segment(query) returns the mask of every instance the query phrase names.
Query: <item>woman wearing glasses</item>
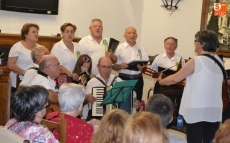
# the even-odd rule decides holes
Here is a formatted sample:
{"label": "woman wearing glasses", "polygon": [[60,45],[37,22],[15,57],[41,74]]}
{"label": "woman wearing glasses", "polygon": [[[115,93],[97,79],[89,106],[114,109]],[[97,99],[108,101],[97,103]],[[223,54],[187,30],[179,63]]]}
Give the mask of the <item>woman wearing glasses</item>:
{"label": "woman wearing glasses", "polygon": [[54,45],[51,51],[51,54],[56,56],[58,59],[61,65],[62,73],[64,73],[75,80],[78,80],[78,76],[77,73],[72,73],[72,72],[79,57],[81,53],[80,51],[80,47],[78,43],[74,42],[73,41],[77,27],[74,25],[70,23],[64,23],[60,28],[62,36],[62,40],[58,42],[55,44]]}
{"label": "woman wearing glasses", "polygon": [[193,58],[188,61],[183,68],[176,73],[164,79],[159,77],[158,81],[160,85],[169,85],[174,84],[186,78],[186,85],[184,89],[179,112],[182,116],[183,114],[186,124],[186,129],[187,139],[188,143],[210,143],[213,138],[215,133],[217,130],[222,119],[222,110],[223,106],[222,99],[222,90],[223,74],[220,68],[216,62],[212,59],[201,54],[208,55],[216,59],[219,63],[223,65],[222,61],[216,53],[219,43],[217,35],[215,32],[208,30],[201,30],[195,34],[195,39],[194,43],[195,51],[199,56]]}
{"label": "woman wearing glasses", "polygon": [[44,87],[36,85],[28,87],[24,87],[20,90],[16,92],[15,93],[11,98],[11,109],[13,114],[15,118],[11,119],[6,123],[5,128],[6,128],[16,133],[30,141],[30,143],[58,143],[58,142],[50,131],[42,125],[40,124],[43,118],[46,113],[46,108],[48,105],[48,92]]}

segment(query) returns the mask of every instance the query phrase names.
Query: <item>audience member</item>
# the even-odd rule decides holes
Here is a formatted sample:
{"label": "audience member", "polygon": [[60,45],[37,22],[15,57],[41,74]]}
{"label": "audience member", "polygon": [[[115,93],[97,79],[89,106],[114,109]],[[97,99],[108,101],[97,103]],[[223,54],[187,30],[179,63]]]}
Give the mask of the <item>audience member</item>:
{"label": "audience member", "polygon": [[[57,94],[58,90],[56,86],[56,84],[54,80],[56,78],[60,75],[61,71],[60,67],[60,64],[58,60],[55,56],[51,55],[43,55],[40,61],[38,73],[34,79],[32,81],[32,85],[40,85],[45,87],[49,92],[49,100],[52,104],[48,107],[48,109],[55,110],[59,109],[58,105],[58,96]],[[47,109],[47,113],[49,112]]]}
{"label": "audience member", "polygon": [[15,118],[11,119],[6,123],[5,128],[6,128],[16,133],[30,141],[30,143],[58,143],[58,142],[50,131],[42,125],[40,124],[46,112],[45,107],[49,104],[48,101],[48,92],[44,87],[36,85],[37,86],[24,87],[16,92],[14,94],[11,98],[11,110]]}
{"label": "audience member", "polygon": [[[93,132],[93,127],[84,121],[80,119],[76,118],[81,113],[84,99],[85,99],[84,91],[84,87],[82,85],[78,85],[73,83],[63,83],[59,90],[58,97],[60,109],[60,111],[48,114],[46,118],[55,122],[60,122],[60,113],[61,112],[65,113],[66,122],[67,126],[66,135],[67,133],[67,138],[66,142],[69,143],[81,143],[79,142],[85,143],[89,143],[91,139]],[[55,129],[54,134],[57,140],[58,138],[59,140],[59,135],[57,131]]]}
{"label": "audience member", "polygon": [[11,70],[10,74],[10,78],[12,83],[12,93],[14,93],[19,83],[19,81],[17,81],[17,76],[18,74],[21,81],[23,78],[23,76],[26,70],[33,66],[33,62],[31,58],[31,50],[37,46],[39,45],[36,43],[38,40],[38,33],[39,27],[37,24],[27,23],[25,24],[24,24],[21,30],[21,38],[22,40],[16,43],[11,47],[8,57],[7,67]]}
{"label": "audience member", "polygon": [[79,75],[79,79],[78,81],[74,81],[74,83],[80,84],[86,86],[88,81],[90,80],[91,76],[92,66],[92,62],[91,58],[87,55],[84,54],[80,56],[77,62],[73,71],[73,72],[78,74]]}
{"label": "audience member", "polygon": [[46,47],[42,46],[37,46],[39,47],[35,47],[31,52],[31,57],[34,63],[32,67],[31,67],[25,72],[23,80],[20,82],[19,86],[20,88],[24,86],[30,86],[32,82],[32,81],[35,77],[37,74],[37,70],[38,72],[39,65],[41,58],[43,55],[47,55],[49,54],[49,50]]}
{"label": "audience member", "polygon": [[142,64],[138,66],[138,70],[134,69],[127,69],[128,67],[128,63],[133,60],[149,60],[148,56],[144,47],[136,41],[138,35],[136,29],[133,27],[129,27],[125,29],[125,31],[124,36],[126,40],[127,41],[121,44],[120,44],[116,50],[115,55],[117,56],[118,60],[117,62],[113,67],[114,70],[119,71],[119,76],[122,80],[126,80],[137,79],[138,81],[134,88],[135,93],[136,91],[137,96],[137,100],[141,101],[142,100],[143,88],[144,83],[141,71],[140,72]]}
{"label": "audience member", "polygon": [[93,136],[91,143],[122,143],[124,134],[124,128],[127,120],[129,116],[129,114],[123,110],[118,109],[114,109],[108,113],[104,116],[103,117],[99,126],[97,130]]}
{"label": "audience member", "polygon": [[128,119],[125,127],[124,138],[124,139],[123,143],[168,143],[168,140],[166,136],[163,128],[162,128],[160,119],[158,115],[151,113],[142,111],[131,115]]}
{"label": "audience member", "polygon": [[215,134],[214,143],[230,143],[230,129],[229,131],[230,127],[230,119],[229,119],[225,121],[220,127]]}
{"label": "audience member", "polygon": [[103,28],[102,21],[99,19],[93,19],[92,21],[91,19],[90,28],[89,26],[90,35],[82,38],[79,42],[80,45],[82,50],[82,54],[86,54],[90,56],[92,59],[92,73],[93,75],[97,75],[98,73],[97,64],[97,60],[98,62],[99,58],[106,56],[110,58],[114,64],[115,62],[116,64],[117,58],[113,53],[112,51],[108,50],[109,40],[109,38],[102,37]]}
{"label": "audience member", "polygon": [[[152,96],[148,99],[148,101],[146,105],[146,111],[149,112],[159,115],[160,119],[161,119],[161,123],[164,129],[166,129],[167,125],[172,121],[173,117],[173,104],[171,100],[167,97],[164,95],[160,94],[156,94]],[[175,134],[169,133],[165,134],[167,135],[169,142],[170,143],[187,143],[187,141],[183,138]]]}
{"label": "audience member", "polygon": [[70,23],[64,23],[60,28],[60,29],[62,33],[62,40],[55,44],[54,45],[51,51],[51,54],[56,56],[58,59],[60,63],[60,68],[62,69],[62,73],[64,73],[73,78],[74,80],[78,80],[78,75],[75,73],[73,73],[73,70],[76,63],[81,53],[80,49],[80,45],[78,43],[74,42],[73,41],[77,27],[74,25]]}
{"label": "audience member", "polygon": [[219,127],[219,125],[222,119],[222,110],[223,106],[222,97],[222,90],[223,74],[220,67],[213,60],[208,57],[201,55],[203,54],[207,54],[211,55],[223,64],[222,61],[216,53],[219,43],[217,35],[215,32],[206,29],[200,31],[195,34],[195,42],[194,40],[195,51],[199,56],[193,58],[188,61],[178,72],[163,79],[159,77],[158,81],[160,85],[171,85],[176,83],[186,78],[186,86],[185,86],[181,102],[179,113],[184,116],[186,123],[186,129],[187,139],[188,143],[210,143],[213,138],[215,133]]}

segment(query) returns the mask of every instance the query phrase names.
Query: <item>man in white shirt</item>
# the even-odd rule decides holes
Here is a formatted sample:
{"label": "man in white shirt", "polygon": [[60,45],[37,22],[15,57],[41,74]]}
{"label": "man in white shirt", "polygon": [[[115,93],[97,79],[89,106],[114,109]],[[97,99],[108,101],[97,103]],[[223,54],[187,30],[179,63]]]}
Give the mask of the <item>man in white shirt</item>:
{"label": "man in white shirt", "polygon": [[113,53],[112,51],[108,50],[109,40],[109,38],[102,37],[103,27],[102,21],[99,19],[92,19],[91,22],[89,29],[90,33],[90,35],[82,38],[79,42],[81,49],[80,51],[83,52],[80,54],[86,54],[90,56],[92,60],[92,73],[93,75],[97,75],[98,74],[97,63],[99,59],[100,58],[105,56],[109,57],[112,61],[114,63],[116,63],[117,59],[117,58]]}
{"label": "man in white shirt", "polygon": [[126,40],[127,41],[123,43],[118,46],[115,53],[118,59],[117,63],[113,65],[113,69],[119,72],[119,77],[123,80],[128,80],[137,79],[138,81],[134,88],[135,93],[136,91],[137,96],[137,100],[141,101],[142,100],[143,88],[144,83],[141,71],[141,66],[143,66],[144,65],[139,65],[134,69],[127,69],[128,67],[128,63],[133,60],[144,60],[148,61],[149,59],[145,49],[140,43],[136,42],[137,36],[138,36],[137,33],[136,29],[133,27],[129,27],[125,29],[125,31],[124,36]]}
{"label": "man in white shirt", "polygon": [[[165,53],[159,54],[154,60],[151,66],[152,69],[157,72],[161,72],[164,71],[163,74],[167,76],[171,75],[177,72],[184,66],[185,62],[182,56],[179,55],[175,52],[178,46],[178,41],[176,38],[172,37],[166,37],[168,38],[164,39],[164,43]],[[158,81],[156,81],[154,87],[153,94],[163,94],[171,99],[171,100],[174,104],[174,110],[175,110],[174,114],[174,118],[172,122],[172,123],[176,123],[176,118],[177,118],[181,100],[183,90],[184,89],[176,85],[164,86],[159,85]]]}
{"label": "man in white shirt", "polygon": [[[45,87],[49,92],[49,101],[51,102],[58,103],[58,94],[57,96],[58,89],[56,88],[56,84],[54,80],[56,78],[60,75],[61,71],[60,66],[60,64],[58,60],[55,56],[51,55],[44,55],[43,57],[42,55],[41,61],[39,65],[39,68],[38,73],[34,79],[33,78],[32,85],[40,85]],[[50,108],[52,108],[51,106]]]}
{"label": "man in white shirt", "polygon": [[30,86],[32,82],[32,81],[35,77],[37,74],[37,70],[38,72],[39,65],[41,58],[43,55],[47,55],[49,54],[49,50],[46,47],[42,46],[37,46],[39,47],[35,47],[31,52],[31,57],[34,63],[33,67],[30,68],[25,72],[23,80],[20,82],[19,87],[20,88],[22,88],[24,86]]}
{"label": "man in white shirt", "polygon": [[[103,57],[99,59],[97,67],[99,71],[99,73],[96,77],[98,78],[93,78],[88,82],[86,87],[85,94],[86,95],[85,100],[89,103],[93,103],[97,100],[96,99],[92,94],[92,88],[95,87],[104,87],[111,86],[116,82],[122,81],[121,80],[120,78],[115,76],[111,74],[112,66],[112,62],[110,58],[106,57]],[[92,119],[92,114],[91,112],[92,110],[89,111],[85,106],[88,106],[86,105],[85,104],[83,111],[83,117],[81,118],[86,119],[87,115],[88,116],[87,121],[91,119]],[[140,102],[135,102],[134,105],[137,108],[141,107],[140,106]],[[91,104],[89,105],[90,107],[91,105]],[[84,111],[85,108],[86,111]]]}

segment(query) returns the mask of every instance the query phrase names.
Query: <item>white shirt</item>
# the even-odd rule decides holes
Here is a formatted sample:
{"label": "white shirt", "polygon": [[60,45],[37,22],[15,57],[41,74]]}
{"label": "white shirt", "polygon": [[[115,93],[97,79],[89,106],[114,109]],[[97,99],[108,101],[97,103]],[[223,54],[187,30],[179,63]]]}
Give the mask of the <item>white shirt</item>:
{"label": "white shirt", "polygon": [[62,40],[58,42],[54,44],[54,45],[51,51],[51,54],[57,57],[61,65],[62,65],[68,70],[69,70],[71,73],[74,69],[78,58],[81,54],[80,48],[81,49],[79,44],[75,42],[72,42],[74,46],[74,53],[71,52],[66,46],[63,41],[64,40]]}
{"label": "white shirt", "polygon": [[[104,84],[102,84],[99,80],[95,78],[91,78],[87,84],[85,92],[85,94],[92,94],[92,88],[95,87],[105,87]],[[110,86],[115,76],[115,75],[110,74],[109,80],[107,84],[107,86]],[[116,82],[122,81],[118,76],[115,81],[114,80],[114,84]],[[106,81],[98,74],[97,77],[98,77],[104,82]]]}
{"label": "white shirt", "polygon": [[[101,83],[98,79],[94,78],[91,78],[87,84],[85,92],[85,94],[92,94],[92,88],[95,87],[105,87],[105,85]],[[91,104],[88,104],[84,105],[82,112],[82,116],[81,119],[85,119],[87,118],[89,109],[91,109]],[[113,81],[115,76],[111,74],[110,75],[109,80],[107,84],[107,86],[110,86],[112,82]],[[118,76],[115,81],[114,80],[114,84],[116,82],[122,81]],[[104,82],[106,81],[98,74],[97,77],[98,77]]]}
{"label": "white shirt", "polygon": [[51,90],[55,92],[59,92],[57,91],[59,90],[55,89],[56,85],[55,81],[48,76],[48,77],[43,76],[39,74],[37,74],[35,78],[32,80],[32,84],[30,85],[40,85],[44,87],[48,90]]}
{"label": "white shirt", "polygon": [[[188,123],[195,123],[203,121],[210,122],[217,122],[222,120],[222,105],[223,107],[222,98],[222,88],[223,76],[222,72],[220,68],[213,60],[208,57],[202,56],[198,56],[194,58],[195,60],[195,69],[193,73],[186,78],[186,84],[183,94],[180,107],[179,113],[184,116],[185,121]],[[216,55],[215,54],[215,58],[219,60],[221,64],[222,63],[221,59]]]}
{"label": "white shirt", "polygon": [[[23,80],[21,81],[19,85],[28,86],[30,86],[32,82],[32,81],[35,77],[37,74],[37,72],[38,70],[32,68],[30,69],[29,69],[25,72]],[[34,63],[34,66],[32,67],[39,68],[39,65],[38,65]]]}
{"label": "white shirt", "polygon": [[[17,57],[18,59],[16,61],[15,65],[16,65],[20,68],[24,70],[26,70],[33,66],[34,63],[31,57],[31,50],[29,50],[22,45],[21,41],[20,41],[16,43],[11,47],[9,54],[8,58],[9,57]],[[11,71],[10,73],[10,77],[12,82],[12,87],[13,87],[17,88],[16,87],[17,74],[15,74],[15,73]],[[21,75],[19,77],[21,81],[23,78],[23,76]]]}
{"label": "white shirt", "polygon": [[104,38],[104,36],[102,40],[99,45],[89,34],[89,36],[83,37],[79,42],[81,48],[82,54],[86,54],[90,56],[92,60],[92,74],[97,76],[98,72],[97,66],[99,58],[104,57],[106,52],[106,45],[103,43],[107,43],[107,47],[109,44],[109,38]]}
{"label": "white shirt", "polygon": [[170,70],[174,70],[175,71],[177,70],[177,66],[173,67],[172,67],[172,66],[176,65],[175,64],[180,62],[180,58],[182,61],[182,65],[183,67],[185,63],[183,58],[182,58],[183,57],[175,53],[175,54],[170,60],[167,56],[166,53],[164,53],[159,55],[154,59],[154,60],[151,66],[151,68],[157,72],[158,72],[158,67],[167,68],[171,67]]}
{"label": "white shirt", "polygon": [[[118,60],[116,64],[121,64],[123,62],[129,63],[130,61],[135,60],[149,60],[148,56],[144,47],[138,43],[136,43],[132,48],[127,42],[123,42],[125,43],[120,44],[117,48],[115,52],[115,54],[118,58]],[[118,73],[122,73],[132,75],[141,73],[140,71],[136,71],[124,69],[122,69],[118,71],[120,72]]]}

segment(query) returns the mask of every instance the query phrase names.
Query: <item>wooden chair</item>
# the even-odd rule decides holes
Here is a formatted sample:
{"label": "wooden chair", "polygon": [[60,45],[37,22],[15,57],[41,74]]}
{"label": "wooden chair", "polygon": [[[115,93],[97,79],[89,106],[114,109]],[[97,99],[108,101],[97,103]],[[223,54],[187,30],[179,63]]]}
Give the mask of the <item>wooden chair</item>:
{"label": "wooden chair", "polygon": [[55,129],[57,129],[57,131],[59,134],[59,142],[62,143],[66,143],[66,122],[65,115],[64,113],[60,113],[60,123],[58,123],[51,121],[43,119],[41,123],[41,124],[45,125],[52,133],[54,130]]}
{"label": "wooden chair", "polygon": [[29,141],[17,134],[8,129],[7,129],[2,126],[1,128],[0,126],[0,140],[1,140],[0,142],[3,143],[29,143]]}

